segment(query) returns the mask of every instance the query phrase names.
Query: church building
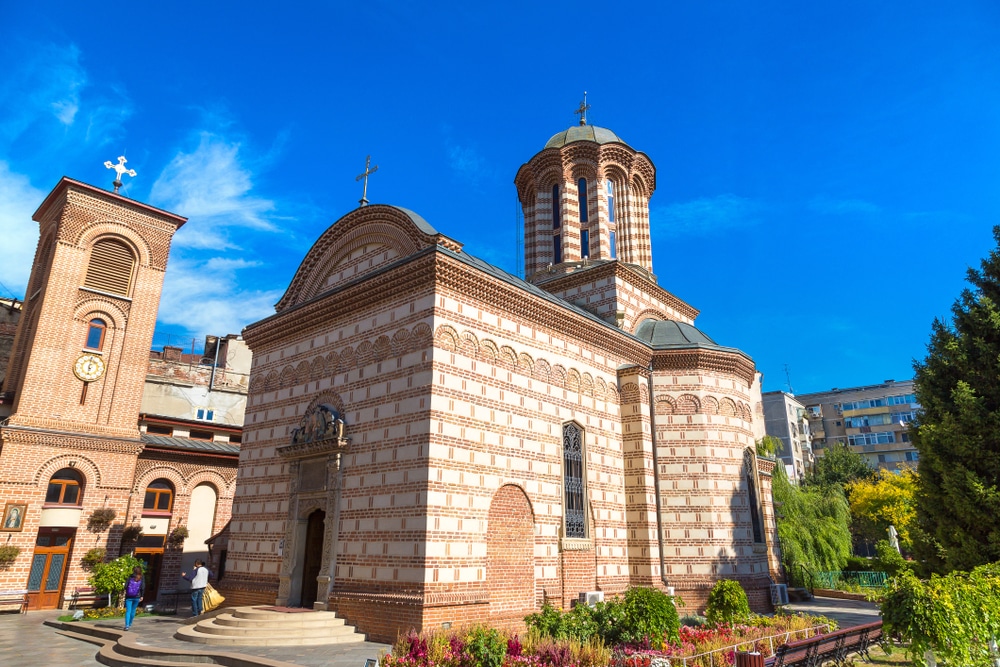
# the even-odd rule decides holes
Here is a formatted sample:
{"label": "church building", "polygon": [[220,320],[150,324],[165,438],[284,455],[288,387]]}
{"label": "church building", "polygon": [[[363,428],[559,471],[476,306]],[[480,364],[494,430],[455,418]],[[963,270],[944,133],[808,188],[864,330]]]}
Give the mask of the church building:
{"label": "church building", "polygon": [[431,629],[477,622],[513,627],[547,601],[561,608],[618,594],[633,586],[653,586],[682,597],[689,612],[702,611],[713,583],[723,578],[740,580],[757,611],[771,608],[771,585],[780,579],[770,481],[774,463],[755,456],[755,440],[764,435],[759,380],[753,361],[738,349],[718,344],[693,325],[698,311],[660,286],[653,271],[649,202],[657,184],[654,164],[611,131],[583,123],[553,136],[516,174],[515,183],[524,214],[525,280],[474,257],[413,211],[384,204],[363,205],[330,225],[309,250],[273,314],[243,330],[254,357],[222,590],[231,604],[272,604],[333,609],[372,638],[390,641],[408,628]]}

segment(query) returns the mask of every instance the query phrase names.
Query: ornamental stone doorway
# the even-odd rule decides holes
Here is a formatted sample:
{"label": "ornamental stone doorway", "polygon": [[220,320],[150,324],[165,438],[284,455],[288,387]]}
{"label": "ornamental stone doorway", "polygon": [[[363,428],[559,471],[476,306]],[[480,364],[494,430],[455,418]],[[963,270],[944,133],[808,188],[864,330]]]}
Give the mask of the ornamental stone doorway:
{"label": "ornamental stone doorway", "polygon": [[341,456],[350,441],[344,435],[344,422],[334,404],[340,404],[336,397],[325,395],[314,400],[304,414],[299,427],[293,431],[290,444],[278,448],[277,454],[288,461],[289,487],[289,501],[285,535],[281,542],[282,556],[277,605],[310,607],[319,610],[327,610],[336,567],[336,528],[338,524],[341,481]]}

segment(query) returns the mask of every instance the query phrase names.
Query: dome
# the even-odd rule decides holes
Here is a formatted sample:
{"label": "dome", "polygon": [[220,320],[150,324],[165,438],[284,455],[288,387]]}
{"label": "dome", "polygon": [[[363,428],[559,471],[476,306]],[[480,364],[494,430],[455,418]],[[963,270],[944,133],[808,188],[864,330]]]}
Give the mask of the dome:
{"label": "dome", "polygon": [[577,125],[555,135],[545,144],[545,149],[552,148],[560,148],[570,143],[578,141],[588,141],[600,144],[611,143],[618,143],[627,144],[611,130],[591,125]]}
{"label": "dome", "polygon": [[670,320],[659,320],[647,319],[640,324],[634,335],[655,349],[700,347],[716,349],[726,349],[717,344],[708,336],[692,325]]}

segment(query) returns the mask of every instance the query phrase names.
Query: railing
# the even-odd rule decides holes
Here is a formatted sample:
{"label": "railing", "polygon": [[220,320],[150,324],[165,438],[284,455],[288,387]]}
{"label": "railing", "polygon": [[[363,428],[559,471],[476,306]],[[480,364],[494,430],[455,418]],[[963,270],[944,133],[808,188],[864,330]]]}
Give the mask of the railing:
{"label": "railing", "polygon": [[[713,667],[717,664],[721,666],[730,664],[727,660],[715,661],[714,656],[720,653],[725,654],[740,650],[740,647],[749,647],[751,651],[758,643],[767,641],[770,648],[769,655],[774,655],[776,647],[793,640],[801,635],[801,639],[807,639],[811,636],[829,632],[830,628],[827,623],[800,630],[795,630],[745,641],[740,643],[691,656],[681,657],[669,657],[670,665],[680,665],[684,667],[694,667],[698,665],[707,665]],[[780,637],[783,641],[774,642]],[[707,656],[708,662],[703,662]],[[698,664],[697,660],[703,661]]]}
{"label": "railing", "polygon": [[865,571],[835,571],[831,572],[816,572],[816,580],[819,587],[831,589],[837,589],[839,584],[844,583],[856,585],[862,588],[882,588],[887,584],[888,576],[885,572]]}

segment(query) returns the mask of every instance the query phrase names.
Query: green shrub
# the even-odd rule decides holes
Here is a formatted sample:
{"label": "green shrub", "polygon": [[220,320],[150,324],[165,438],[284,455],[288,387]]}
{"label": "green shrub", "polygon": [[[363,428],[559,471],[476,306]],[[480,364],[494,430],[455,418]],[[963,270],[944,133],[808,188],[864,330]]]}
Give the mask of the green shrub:
{"label": "green shrub", "polygon": [[116,606],[119,597],[124,590],[127,579],[132,573],[135,566],[140,566],[145,572],[145,563],[131,555],[124,555],[112,561],[105,563],[99,563],[94,566],[93,573],[88,580],[96,593],[112,594],[112,606]]}
{"label": "green shrub", "polygon": [[876,543],[876,556],[873,560],[873,564],[876,570],[885,572],[891,577],[896,576],[903,571],[910,571],[910,567],[908,563],[894,547],[886,540],[881,540]]}
{"label": "green shrub", "polygon": [[748,599],[741,585],[737,581],[723,579],[716,583],[709,595],[706,616],[707,622],[712,625],[743,623],[749,620],[751,616]]}
{"label": "green shrub", "polygon": [[842,569],[842,571],[871,571],[873,567],[871,559],[863,557],[853,556],[849,556],[846,563]]}
{"label": "green shrub", "polygon": [[563,613],[546,600],[539,612],[528,615],[524,620],[528,628],[536,629],[540,635],[544,637],[561,638],[563,635]]}
{"label": "green shrub", "polygon": [[689,627],[693,627],[695,628],[704,626],[707,622],[704,616],[693,614],[687,614],[679,618],[681,626]]}
{"label": "green shrub", "polygon": [[628,590],[625,594],[623,602],[623,617],[621,621],[621,639],[627,642],[638,642],[648,638],[655,645],[660,646],[666,641],[679,641],[679,618],[677,610],[670,596],[656,589],[647,587],[636,587]]}
{"label": "green shrub", "polygon": [[507,652],[507,637],[497,629],[481,626],[476,626],[466,635],[465,650],[472,658],[476,667],[501,667]]}

